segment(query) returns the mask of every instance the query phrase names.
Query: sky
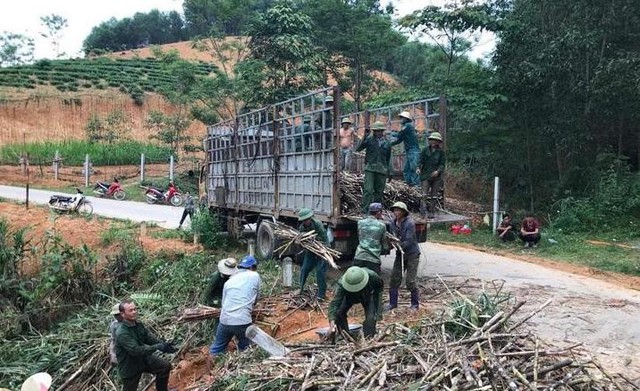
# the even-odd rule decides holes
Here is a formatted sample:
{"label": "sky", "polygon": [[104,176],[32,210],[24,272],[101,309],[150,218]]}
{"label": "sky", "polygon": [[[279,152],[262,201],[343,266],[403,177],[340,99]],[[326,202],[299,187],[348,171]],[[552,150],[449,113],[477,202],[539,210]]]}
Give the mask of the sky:
{"label": "sky", "polygon": [[[108,0],[104,1],[86,0],[19,0],[12,2],[11,7],[5,7],[4,12],[0,13],[0,32],[20,33],[35,38],[35,58],[55,58],[53,45],[46,39],[40,37],[40,33],[46,31],[39,18],[53,14],[60,15],[68,20],[68,27],[64,29],[60,50],[70,57],[77,57],[82,56],[82,43],[93,27],[113,17],[120,19],[133,16],[137,12],[148,12],[155,8],[161,11],[170,11],[175,10],[182,13],[182,0]],[[400,16],[429,5],[442,5],[445,0],[392,0]],[[471,58],[479,58],[493,49],[494,42],[491,36],[485,35],[480,38],[478,45],[471,54]],[[386,0],[382,0],[380,4],[386,4]]]}

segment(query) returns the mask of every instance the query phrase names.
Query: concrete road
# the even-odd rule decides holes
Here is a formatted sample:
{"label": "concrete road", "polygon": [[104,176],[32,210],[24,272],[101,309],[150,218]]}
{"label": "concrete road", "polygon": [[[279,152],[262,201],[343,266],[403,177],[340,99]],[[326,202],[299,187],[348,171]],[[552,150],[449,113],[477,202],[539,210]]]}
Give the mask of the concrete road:
{"label": "concrete road", "polygon": [[[504,284],[504,290],[509,292],[519,301],[526,300],[526,304],[519,312],[520,318],[540,307],[548,298],[553,301],[528,323],[539,336],[555,345],[564,346],[582,342],[587,350],[610,368],[630,374],[635,378],[640,378],[640,328],[638,324],[640,317],[640,292],[624,288],[601,280],[573,274],[527,262],[463,248],[432,243],[422,243],[421,248],[423,254],[419,268],[419,276],[437,280],[439,275],[448,284],[474,285],[480,288],[481,284],[493,281]],[[394,256],[385,256],[383,260],[383,273],[390,275]]]}
{"label": "concrete road", "polygon": [[[130,220],[136,222],[144,222],[154,223],[161,227],[170,229],[177,228],[180,219],[183,211],[183,207],[176,207],[164,205],[150,205],[142,202],[124,201],[94,197],[88,194],[85,194],[92,204],[95,215],[99,215],[104,217]],[[0,185],[0,197],[23,202],[26,200],[26,192],[24,188]],[[47,205],[51,195],[56,194],[66,194],[58,191],[40,190],[30,189],[29,196],[30,203]],[[67,194],[66,195],[73,196],[73,194]]]}

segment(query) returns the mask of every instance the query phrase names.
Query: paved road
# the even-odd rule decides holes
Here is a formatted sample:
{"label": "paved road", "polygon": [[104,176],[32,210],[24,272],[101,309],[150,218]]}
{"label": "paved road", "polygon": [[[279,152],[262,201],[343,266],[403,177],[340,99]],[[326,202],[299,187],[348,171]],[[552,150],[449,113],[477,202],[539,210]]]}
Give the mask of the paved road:
{"label": "paved road", "polygon": [[[505,291],[511,292],[518,301],[527,300],[526,304],[519,312],[522,317],[538,308],[550,298],[553,302],[529,323],[542,338],[561,346],[582,342],[588,350],[611,368],[633,374],[632,378],[640,378],[640,328],[637,323],[640,318],[640,292],[620,287],[601,280],[573,274],[522,261],[457,247],[425,242],[421,247],[423,253],[418,276],[437,279],[438,275],[449,284],[472,280],[464,285],[480,286],[484,283],[497,280],[504,283]],[[386,256],[383,260],[383,273],[390,274],[393,263],[393,256]]]}
{"label": "paved road", "polygon": [[[177,227],[182,214],[183,208],[164,205],[150,205],[142,202],[122,201],[93,197],[88,195],[88,199],[92,202],[94,214],[109,218],[115,218],[128,220],[139,222],[143,221],[156,223],[160,227],[172,229]],[[0,197],[13,200],[21,201],[25,201],[26,197],[26,193],[24,188],[0,185]],[[31,189],[29,193],[29,198],[31,203],[46,205],[53,194],[64,194],[66,193],[43,190],[39,190]],[[71,196],[74,194],[66,194]]]}

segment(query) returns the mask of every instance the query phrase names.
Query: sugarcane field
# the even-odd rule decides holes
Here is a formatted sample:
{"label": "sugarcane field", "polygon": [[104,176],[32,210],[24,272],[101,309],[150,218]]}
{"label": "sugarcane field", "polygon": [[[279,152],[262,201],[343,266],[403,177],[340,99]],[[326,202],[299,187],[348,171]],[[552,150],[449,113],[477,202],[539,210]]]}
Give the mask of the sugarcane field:
{"label": "sugarcane field", "polygon": [[0,12],[0,387],[0,391],[522,391],[640,391],[640,25],[640,1],[611,2],[504,0],[169,0],[82,2],[23,0]]}

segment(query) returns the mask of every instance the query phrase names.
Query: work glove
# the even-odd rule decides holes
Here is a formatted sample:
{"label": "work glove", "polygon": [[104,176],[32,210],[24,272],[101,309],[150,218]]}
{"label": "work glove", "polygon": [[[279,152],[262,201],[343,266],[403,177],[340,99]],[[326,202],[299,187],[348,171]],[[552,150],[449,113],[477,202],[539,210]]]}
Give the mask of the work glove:
{"label": "work glove", "polygon": [[166,343],[166,346],[163,352],[165,353],[172,354],[177,352],[179,350],[171,343]]}

